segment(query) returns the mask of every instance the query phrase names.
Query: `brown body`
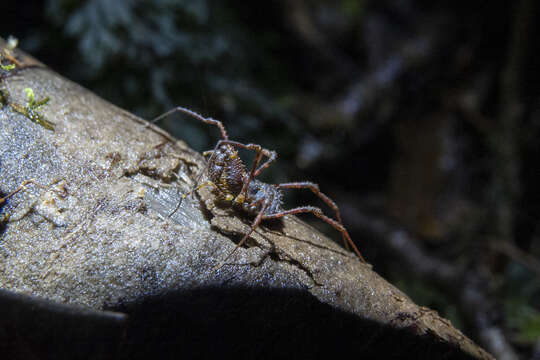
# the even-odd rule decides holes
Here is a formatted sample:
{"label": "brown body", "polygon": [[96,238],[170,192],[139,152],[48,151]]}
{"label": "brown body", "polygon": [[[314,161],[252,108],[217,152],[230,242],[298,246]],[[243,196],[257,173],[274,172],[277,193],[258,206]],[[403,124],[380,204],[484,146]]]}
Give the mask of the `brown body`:
{"label": "brown body", "polygon": [[[237,151],[230,145],[223,145],[213,151],[204,153],[210,156],[208,162],[208,175],[211,181],[215,186],[219,194],[222,199],[232,201],[237,204],[246,212],[253,215],[257,215],[263,210],[263,217],[278,213],[282,210],[281,206],[282,202],[282,195],[278,186],[264,183],[255,179],[249,179],[249,174]],[[245,193],[241,193],[247,181],[250,181],[246,188]]]}
{"label": "brown body", "polygon": [[[264,219],[277,219],[289,215],[304,213],[311,213],[341,232],[346,246],[351,246],[361,261],[365,261],[343,225],[338,207],[331,199],[320,191],[317,184],[309,182],[299,182],[276,184],[267,184],[255,179],[263,169],[267,168],[277,157],[276,152],[263,148],[257,144],[245,144],[230,140],[224,127],[220,121],[210,118],[206,118],[188,109],[181,107],[177,107],[156,118],[152,122],[159,120],[175,112],[180,111],[208,124],[217,126],[220,130],[222,138],[213,150],[203,153],[207,158],[207,163],[205,169],[199,177],[191,193],[196,189],[206,185],[212,185],[217,191],[220,198],[240,207],[246,212],[255,216],[250,229],[217,269],[221,268],[229,257],[241,246]],[[321,209],[311,206],[303,206],[286,210],[282,209],[282,189],[309,189],[336,212],[336,220],[324,215]],[[249,172],[239,156],[237,148],[255,151],[255,157]],[[206,170],[210,181],[199,185],[200,178]]]}

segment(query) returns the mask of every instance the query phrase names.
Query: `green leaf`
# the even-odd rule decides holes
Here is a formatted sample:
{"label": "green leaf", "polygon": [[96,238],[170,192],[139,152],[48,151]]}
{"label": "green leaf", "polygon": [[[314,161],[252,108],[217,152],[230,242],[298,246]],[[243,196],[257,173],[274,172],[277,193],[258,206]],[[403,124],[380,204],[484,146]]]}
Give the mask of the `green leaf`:
{"label": "green leaf", "polygon": [[14,69],[15,68],[15,64],[5,65],[0,64],[1,69],[4,70],[9,71]]}
{"label": "green leaf", "polygon": [[31,109],[33,107],[35,100],[35,96],[33,90],[30,88],[24,88],[24,92],[27,94],[28,100],[28,105]]}

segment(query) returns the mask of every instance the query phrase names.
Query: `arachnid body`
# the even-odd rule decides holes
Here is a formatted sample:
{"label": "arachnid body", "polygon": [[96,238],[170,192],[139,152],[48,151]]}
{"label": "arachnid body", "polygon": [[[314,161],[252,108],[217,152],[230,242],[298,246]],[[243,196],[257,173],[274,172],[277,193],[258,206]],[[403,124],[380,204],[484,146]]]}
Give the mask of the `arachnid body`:
{"label": "arachnid body", "polygon": [[[221,133],[222,139],[218,141],[214,149],[203,154],[208,159],[204,169],[198,177],[194,187],[189,193],[183,195],[183,198],[204,186],[211,186],[216,189],[221,199],[229,201],[255,217],[248,232],[244,236],[231,253],[227,255],[218,269],[222,267],[225,261],[244,243],[264,219],[278,219],[288,215],[304,213],[311,213],[332,226],[341,233],[346,245],[350,245],[361,261],[365,261],[343,225],[338,207],[334,201],[320,191],[317,184],[309,182],[297,182],[277,184],[267,184],[256,179],[262,170],[268,167],[277,157],[276,152],[264,148],[257,144],[245,144],[230,140],[224,127],[220,121],[210,118],[206,118],[188,109],[179,106],[153,119],[153,123],[175,112],[181,112],[189,115],[205,123],[217,126]],[[324,215],[321,209],[313,206],[303,206],[285,210],[282,206],[282,189],[309,189],[336,212],[336,220]],[[255,151],[255,157],[249,172],[239,155],[237,149],[243,149]],[[206,172],[210,181],[200,183],[201,177]],[[179,208],[180,202],[174,212]]]}

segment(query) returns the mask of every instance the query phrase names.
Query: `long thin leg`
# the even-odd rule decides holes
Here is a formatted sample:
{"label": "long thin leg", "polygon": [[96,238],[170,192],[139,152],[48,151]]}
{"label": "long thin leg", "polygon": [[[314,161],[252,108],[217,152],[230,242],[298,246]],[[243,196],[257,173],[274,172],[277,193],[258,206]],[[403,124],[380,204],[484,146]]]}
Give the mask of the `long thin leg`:
{"label": "long thin leg", "polygon": [[[228,135],[221,121],[210,118],[206,118],[195,112],[184,107],[178,106],[155,118],[146,125],[147,127],[156,122],[176,112],[181,112],[191,116],[194,118],[206,123],[217,126],[220,129],[222,140],[215,145],[214,152],[221,145],[226,144],[250,150],[254,150],[257,153],[248,178],[244,183],[240,193],[245,199],[245,195],[250,182],[255,177],[264,169],[268,167],[277,157],[277,153],[264,148],[257,144],[245,144],[234,141],[228,140]],[[261,165],[257,167],[262,159],[262,156],[266,156],[267,160]],[[207,167],[201,172],[198,178],[196,184],[199,182]]]}
{"label": "long thin leg", "polygon": [[150,121],[151,122],[145,126],[147,127],[164,118],[176,112],[181,112],[191,116],[194,118],[199,120],[208,124],[214,125],[218,127],[221,133],[222,138],[226,140],[228,139],[227,133],[221,121],[210,118],[206,118],[199,114],[193,111],[183,107],[179,106],[172,109],[157,117]]}
{"label": "long thin leg", "polygon": [[268,207],[268,204],[265,204],[265,205],[258,214],[257,216],[252,223],[249,231],[245,234],[241,240],[235,247],[215,269],[215,271],[216,271],[223,267],[228,259],[237,251],[240,246],[242,246],[249,237],[254,230],[259,226],[264,216],[264,213]]}
{"label": "long thin leg", "polygon": [[322,200],[331,208],[335,211],[338,222],[342,225],[342,221],[339,209],[336,203],[330,198],[326,195],[320,191],[318,184],[310,182],[293,182],[291,183],[286,183],[278,184],[278,188],[287,189],[309,189]]}
{"label": "long thin leg", "polygon": [[29,184],[33,184],[43,189],[46,189],[46,187],[40,184],[36,181],[32,179],[30,179],[22,182],[20,186],[15,190],[10,193],[4,197],[0,198],[0,204],[2,204],[11,197],[26,188]]}
{"label": "long thin leg", "polygon": [[[206,118],[195,112],[184,107],[178,106],[151,120],[150,125],[176,112],[181,112],[191,116],[194,118],[206,123],[217,126],[221,133],[223,142],[220,144],[228,144],[250,150],[255,150],[258,154],[261,153],[269,159],[254,171],[253,169],[254,176],[257,176],[262,170],[266,168],[277,158],[277,154],[273,151],[263,148],[257,144],[244,144],[234,141],[228,140],[228,135],[221,121],[210,118]],[[220,143],[217,144],[216,149],[219,147]],[[258,163],[253,167],[255,168]]]}
{"label": "long thin leg", "polygon": [[[261,171],[269,166],[271,162],[275,161],[277,158],[277,152],[264,148],[257,144],[251,144],[253,143],[245,144],[231,140],[225,139],[219,141],[216,146],[214,150],[225,144],[230,145],[248,150],[252,150],[256,151],[256,157],[261,154],[259,160],[254,161],[253,169],[252,171],[254,176],[258,176]],[[263,164],[257,168],[262,156],[266,156],[267,160]]]}
{"label": "long thin leg", "polygon": [[[330,198],[326,195],[320,191],[318,184],[310,182],[294,182],[292,183],[288,183],[278,184],[278,187],[284,189],[309,189],[322,200],[331,208],[335,211],[338,222],[342,225],[343,224],[339,209],[336,203]],[[344,243],[347,249],[349,249],[349,243],[344,235],[343,237]]]}
{"label": "long thin leg", "polygon": [[[238,202],[243,202],[250,182],[255,177],[264,169],[268,167],[277,157],[277,152],[263,148],[257,144],[245,144],[227,139],[228,135],[221,121],[210,118],[206,118],[195,112],[184,107],[178,106],[155,118],[146,125],[147,127],[156,122],[176,112],[181,112],[191,116],[194,118],[206,123],[217,126],[220,130],[222,138],[216,145],[209,160],[203,170],[198,177],[193,188],[190,192],[191,194],[195,190],[203,175],[206,171],[217,149],[222,145],[226,144],[237,147],[256,151],[256,155],[248,178],[244,183],[239,195]],[[263,156],[267,156],[267,160],[259,166]],[[177,207],[173,213],[179,208]]]}
{"label": "long thin leg", "polygon": [[356,254],[362,262],[367,263],[360,253],[358,249],[350,237],[347,231],[343,225],[335,220],[324,215],[321,209],[311,206],[305,206],[287,210],[273,214],[265,214],[262,219],[274,219],[281,218],[287,215],[292,215],[302,213],[311,213],[327,223],[333,227],[337,230],[340,231],[343,237],[349,244],[353,249]]}

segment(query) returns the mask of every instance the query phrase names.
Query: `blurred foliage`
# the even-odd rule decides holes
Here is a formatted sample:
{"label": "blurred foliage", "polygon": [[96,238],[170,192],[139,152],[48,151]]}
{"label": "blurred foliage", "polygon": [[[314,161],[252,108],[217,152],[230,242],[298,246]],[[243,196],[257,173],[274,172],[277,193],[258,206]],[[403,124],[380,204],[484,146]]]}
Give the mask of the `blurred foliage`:
{"label": "blurred foliage", "polygon": [[[110,100],[144,116],[152,118],[164,110],[179,104],[186,105],[216,117],[229,114],[240,117],[230,131],[241,136],[262,125],[257,114],[279,122],[282,127],[288,116],[267,93],[271,91],[273,84],[286,84],[285,73],[277,67],[283,65],[265,60],[267,49],[280,39],[270,34],[261,38],[255,38],[250,30],[242,22],[241,14],[236,13],[233,5],[225,2],[160,0],[156,1],[114,1],[98,0],[85,2],[53,0],[47,2],[46,11],[49,20],[64,39],[76,46],[78,51],[57,65],[62,67],[62,72],[94,89]],[[190,119],[183,122],[182,131],[187,131],[196,147],[209,146],[216,138],[207,139],[208,129],[194,130],[201,127]],[[38,54],[41,50],[50,51],[39,45],[49,41],[48,34],[34,34]],[[247,112],[238,114],[236,110],[239,106],[254,111],[250,116]],[[61,43],[58,50],[65,53],[65,43]]]}
{"label": "blurred foliage", "polygon": [[[277,150],[280,160],[264,173],[263,179],[273,182],[308,179],[316,182],[339,204],[353,238],[376,269],[409,293],[418,303],[434,307],[474,338],[474,327],[458,305],[456,295],[430,281],[404,276],[398,261],[388,261],[387,251],[354,222],[355,210],[385,217],[415,235],[420,245],[430,256],[480,274],[487,280],[478,286],[501,306],[498,315],[509,339],[523,345],[522,354],[531,354],[539,335],[540,288],[535,267],[540,258],[540,200],[538,164],[540,125],[540,74],[535,55],[540,47],[534,40],[540,30],[534,1],[484,1],[366,0],[278,0],[252,4],[236,0],[159,0],[149,1],[127,0],[47,0],[42,7],[32,2],[9,2],[4,5],[0,36],[15,35],[23,48],[54,69],[122,107],[150,119],[179,104],[224,121],[232,138]],[[199,151],[213,146],[218,132],[183,116],[173,116],[161,124]],[[309,193],[293,192],[292,203],[317,203]],[[525,259],[496,245],[502,241],[531,257]]]}
{"label": "blurred foliage", "polygon": [[540,279],[531,274],[527,269],[520,265],[515,263],[511,263],[506,270],[505,282],[502,302],[503,302],[508,327],[514,331],[513,340],[524,345],[534,346],[540,338],[540,309],[531,305],[540,303]]}

